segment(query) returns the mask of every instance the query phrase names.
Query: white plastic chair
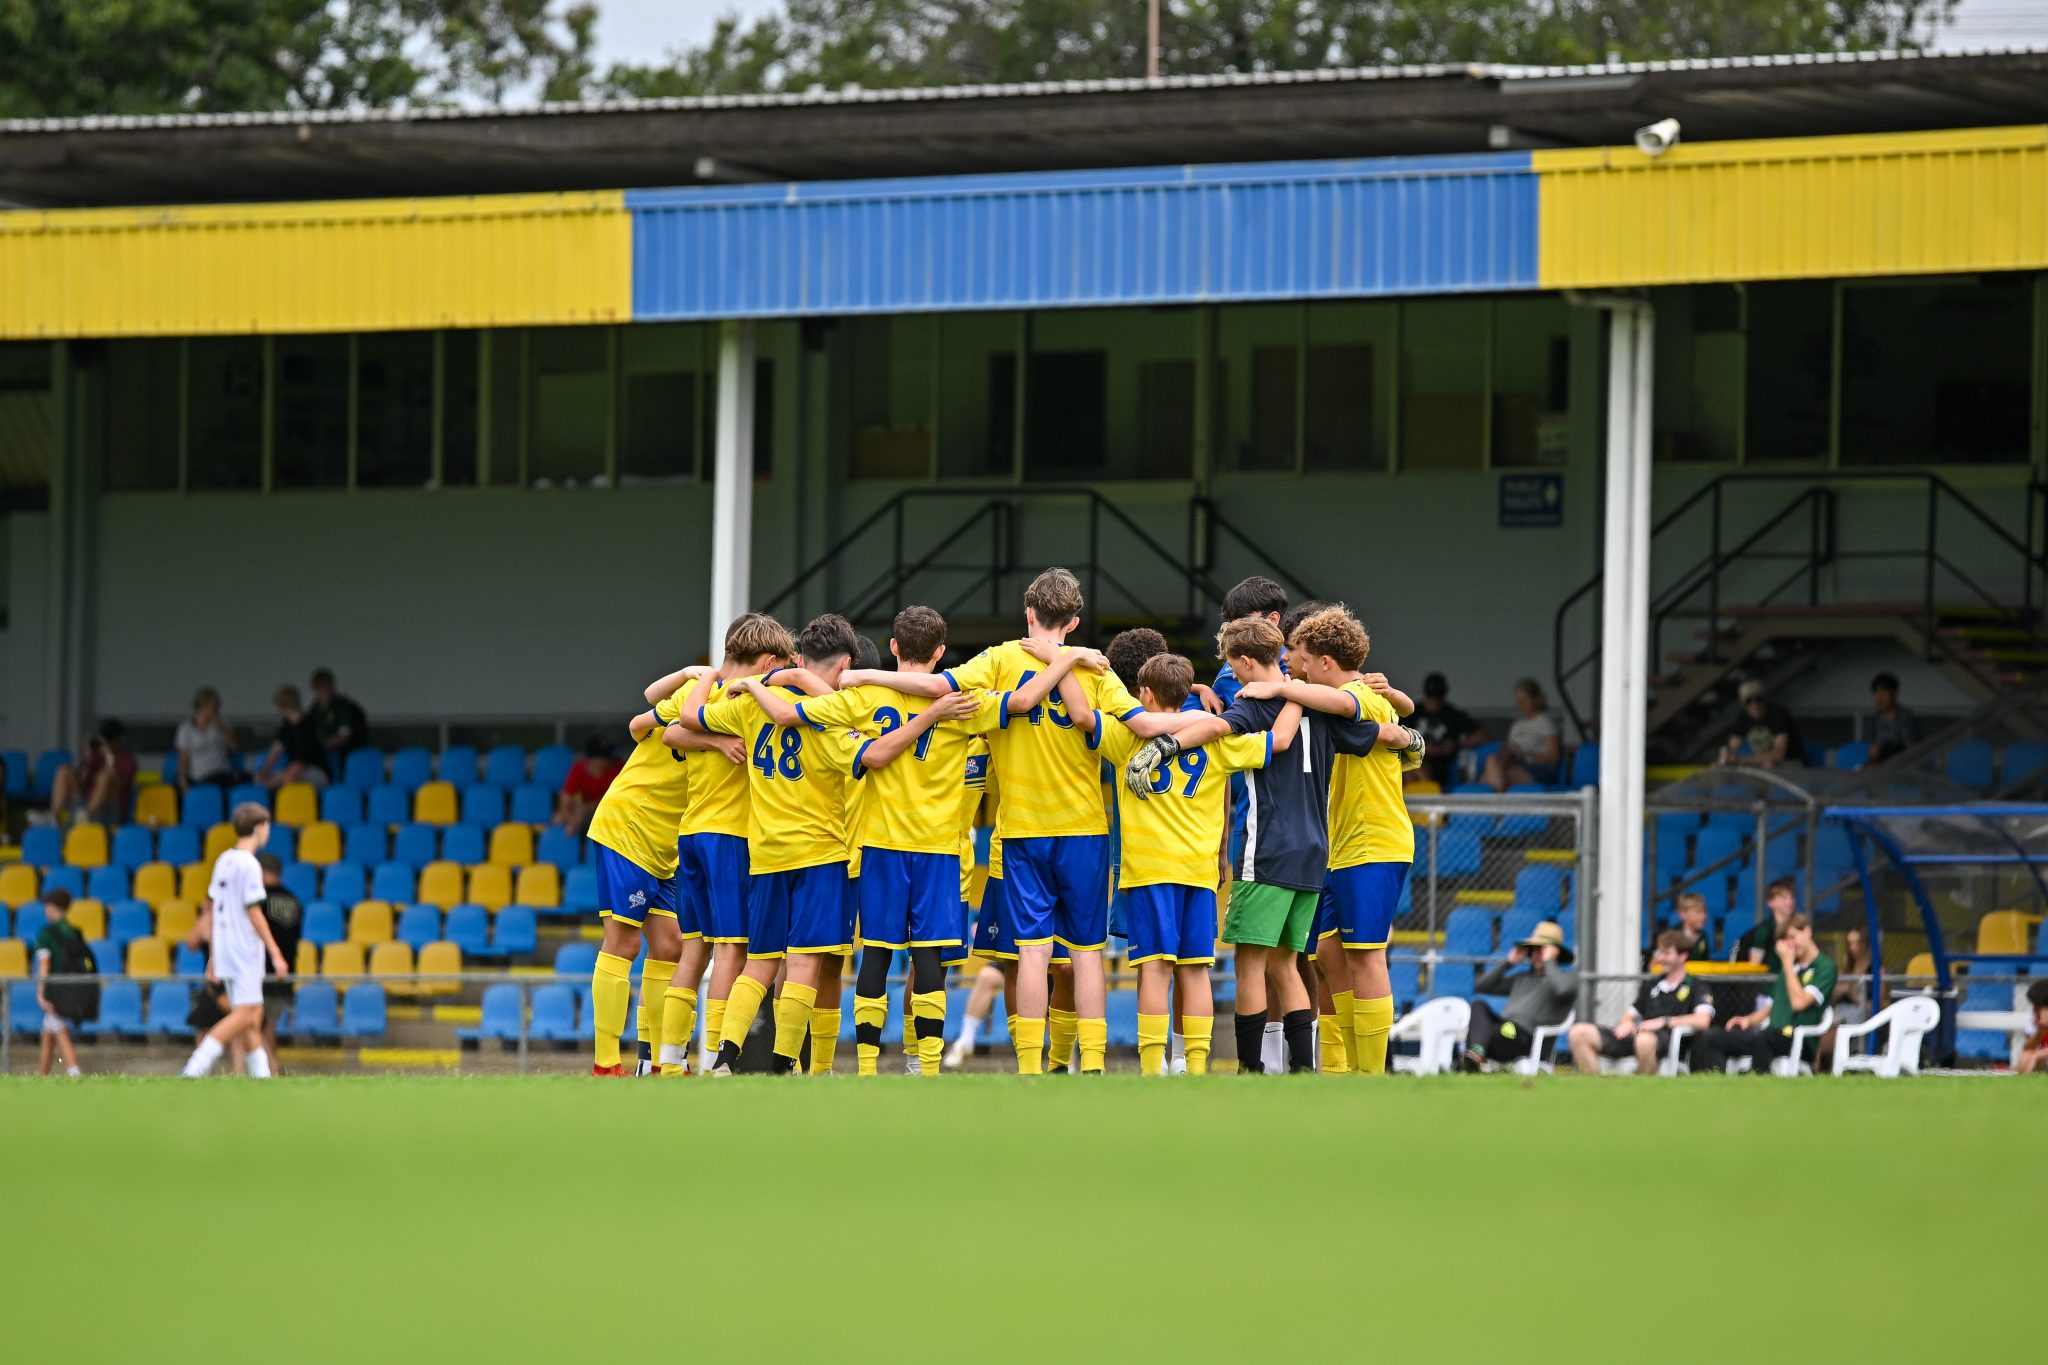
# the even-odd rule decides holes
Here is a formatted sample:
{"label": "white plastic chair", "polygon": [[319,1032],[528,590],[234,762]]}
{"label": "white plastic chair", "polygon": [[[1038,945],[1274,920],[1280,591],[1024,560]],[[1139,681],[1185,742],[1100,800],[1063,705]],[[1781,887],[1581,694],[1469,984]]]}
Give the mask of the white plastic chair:
{"label": "white plastic chair", "polygon": [[1418,1056],[1395,1055],[1390,1059],[1394,1070],[1419,1075],[1434,1075],[1451,1071],[1455,1048],[1468,1032],[1470,1021],[1470,1004],[1462,998],[1440,997],[1422,1003],[1394,1023],[1388,1035],[1390,1044],[1398,1040],[1420,1040],[1420,1050]]}
{"label": "white plastic chair", "polygon": [[1576,1021],[1575,1011],[1557,1025],[1540,1027],[1535,1030],[1530,1053],[1525,1057],[1516,1060],[1512,1067],[1516,1074],[1528,1076],[1544,1073],[1554,1073],[1557,1041],[1567,1033]]}
{"label": "white plastic chair", "polygon": [[[1865,1071],[1888,1078],[1918,1073],[1922,1037],[1938,1025],[1940,1014],[1939,1005],[1931,996],[1917,995],[1896,999],[1893,1004],[1860,1024],[1843,1026],[1836,1032],[1832,1073],[1839,1076],[1851,1071]],[[1853,1053],[1852,1040],[1864,1037],[1887,1025],[1891,1028],[1883,1052]]]}

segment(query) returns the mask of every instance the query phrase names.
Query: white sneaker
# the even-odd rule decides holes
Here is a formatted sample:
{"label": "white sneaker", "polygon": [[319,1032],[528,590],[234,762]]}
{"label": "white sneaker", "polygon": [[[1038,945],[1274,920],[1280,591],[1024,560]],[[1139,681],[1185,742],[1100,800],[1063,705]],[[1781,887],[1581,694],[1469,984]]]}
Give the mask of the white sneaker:
{"label": "white sneaker", "polygon": [[912,1053],[905,1056],[905,1074],[914,1076],[922,1074],[921,1059],[917,1054]]}
{"label": "white sneaker", "polygon": [[972,1049],[957,1041],[945,1053],[942,1063],[943,1069],[956,1070],[964,1066],[972,1055]]}
{"label": "white sneaker", "polygon": [[1186,1075],[1188,1071],[1185,1055],[1171,1058],[1166,1074],[1173,1075]]}

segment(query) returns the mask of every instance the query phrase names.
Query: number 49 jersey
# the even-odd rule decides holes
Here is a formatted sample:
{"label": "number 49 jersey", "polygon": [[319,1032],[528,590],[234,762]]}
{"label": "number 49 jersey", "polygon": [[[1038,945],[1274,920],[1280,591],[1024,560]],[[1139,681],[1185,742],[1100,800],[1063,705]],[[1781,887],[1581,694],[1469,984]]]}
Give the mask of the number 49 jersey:
{"label": "number 49 jersey", "polygon": [[[707,731],[739,737],[746,746],[750,799],[748,836],[751,874],[762,874],[848,861],[845,788],[849,775],[858,777],[855,763],[861,737],[848,731],[780,727],[773,722],[749,693],[743,692],[699,709],[699,719]],[[799,699],[806,695],[794,687],[786,689]]]}
{"label": "number 49 jersey", "polygon": [[[1264,768],[1271,759],[1271,734],[1226,735],[1178,755],[1171,765],[1163,765],[1154,773],[1151,798],[1140,800],[1125,787],[1118,772],[1116,784],[1121,841],[1120,888],[1126,890],[1146,885],[1173,884],[1213,888],[1216,884],[1228,802],[1228,773]],[[1103,717],[1102,755],[1119,769],[1144,742],[1117,720]]]}
{"label": "number 49 jersey", "polygon": [[[866,776],[861,846],[910,852],[954,854],[959,846],[959,809],[968,756],[977,736],[1000,727],[1007,719],[1008,693],[983,693],[973,716],[930,726],[910,752]],[[862,754],[868,744],[915,719],[933,701],[875,684],[806,699],[796,705],[800,715],[820,733],[852,729],[860,732]]]}

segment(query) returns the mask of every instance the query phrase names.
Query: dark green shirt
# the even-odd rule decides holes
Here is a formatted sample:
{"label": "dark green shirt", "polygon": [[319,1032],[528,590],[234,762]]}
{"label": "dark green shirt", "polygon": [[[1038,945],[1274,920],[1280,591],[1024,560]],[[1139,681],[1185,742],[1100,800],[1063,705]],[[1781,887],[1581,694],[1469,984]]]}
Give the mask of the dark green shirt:
{"label": "dark green shirt", "polygon": [[1814,959],[1798,971],[1798,981],[1814,993],[1814,1000],[1807,1008],[1796,1011],[1791,1009],[1782,965],[1773,960],[1776,970],[1772,979],[1769,1029],[1783,1033],[1794,1027],[1810,1027],[1820,1020],[1837,980],[1837,965],[1826,953],[1817,953]]}

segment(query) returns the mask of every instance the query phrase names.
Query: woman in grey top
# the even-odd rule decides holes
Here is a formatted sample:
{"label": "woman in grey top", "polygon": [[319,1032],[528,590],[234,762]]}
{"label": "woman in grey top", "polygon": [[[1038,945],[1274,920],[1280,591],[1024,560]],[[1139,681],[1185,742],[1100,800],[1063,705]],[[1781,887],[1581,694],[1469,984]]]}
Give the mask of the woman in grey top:
{"label": "woman in grey top", "polygon": [[192,716],[178,725],[174,740],[178,769],[178,783],[182,792],[199,783],[224,787],[232,786],[234,780],[231,755],[237,747],[232,733],[221,718],[221,698],[215,687],[203,686],[194,695]]}
{"label": "woman in grey top", "polygon": [[1534,678],[1524,677],[1516,682],[1515,698],[1518,717],[1509,729],[1505,745],[1487,758],[1482,780],[1496,791],[1505,791],[1512,785],[1530,783],[1553,784],[1559,779],[1562,755],[1561,732],[1554,717],[1550,714],[1542,688]]}

